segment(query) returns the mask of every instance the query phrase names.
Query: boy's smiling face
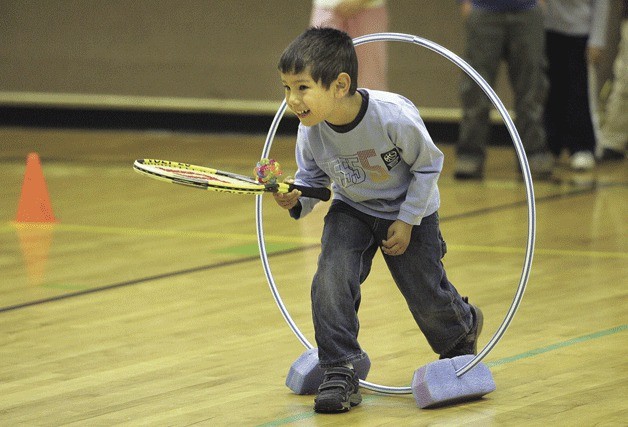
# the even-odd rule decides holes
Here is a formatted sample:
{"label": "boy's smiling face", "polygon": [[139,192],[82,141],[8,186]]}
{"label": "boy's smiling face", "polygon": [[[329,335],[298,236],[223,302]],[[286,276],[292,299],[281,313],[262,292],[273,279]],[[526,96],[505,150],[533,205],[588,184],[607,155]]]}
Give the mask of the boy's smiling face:
{"label": "boy's smiling face", "polygon": [[333,123],[337,98],[336,98],[333,84],[327,89],[323,87],[322,82],[315,82],[312,78],[308,68],[305,71],[297,74],[290,74],[281,73],[281,80],[284,87],[285,97],[288,106],[297,116],[302,124],[306,126],[313,126],[325,120]]}

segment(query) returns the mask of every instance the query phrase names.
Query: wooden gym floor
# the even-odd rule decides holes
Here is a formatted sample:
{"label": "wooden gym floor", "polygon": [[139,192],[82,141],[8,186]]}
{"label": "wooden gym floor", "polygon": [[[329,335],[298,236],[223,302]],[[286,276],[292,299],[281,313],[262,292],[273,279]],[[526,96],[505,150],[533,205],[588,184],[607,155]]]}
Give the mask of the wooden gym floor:
{"label": "wooden gym floor", "polygon": [[[304,350],[281,316],[266,283],[257,249],[254,197],[205,192],[162,183],[132,172],[134,158],[150,157],[191,162],[250,175],[261,153],[265,136],[202,135],[155,132],[114,132],[44,130],[0,128],[2,183],[0,187],[0,424],[37,426],[184,425],[240,426],[325,425],[393,426],[406,425],[628,425],[628,361],[628,291],[628,170],[625,162],[601,164],[593,174],[574,174],[560,164],[556,183],[536,182],[537,242],[530,280],[521,306],[505,335],[486,359],[498,389],[479,401],[430,410],[418,409],[411,395],[389,396],[364,390],[364,403],[345,415],[317,415],[312,411],[313,396],[296,396],[283,384],[290,366]],[[485,327],[480,343],[483,347],[498,329],[512,301],[521,274],[527,230],[526,194],[516,171],[514,152],[508,147],[490,149],[486,181],[462,184],[451,179],[452,146],[442,145],[447,160],[440,184],[442,229],[450,251],[444,259],[451,281],[485,311]],[[363,292],[361,343],[373,362],[368,380],[383,385],[408,386],[415,369],[436,359],[419,333],[378,255]],[[272,270],[286,307],[301,330],[313,342],[309,303],[309,282],[314,271],[325,204],[301,222],[292,220],[267,197],[263,204],[265,233]],[[56,221],[52,224],[15,223],[27,153],[38,152]],[[294,171],[291,137],[276,138],[271,155],[282,162],[286,174]]]}

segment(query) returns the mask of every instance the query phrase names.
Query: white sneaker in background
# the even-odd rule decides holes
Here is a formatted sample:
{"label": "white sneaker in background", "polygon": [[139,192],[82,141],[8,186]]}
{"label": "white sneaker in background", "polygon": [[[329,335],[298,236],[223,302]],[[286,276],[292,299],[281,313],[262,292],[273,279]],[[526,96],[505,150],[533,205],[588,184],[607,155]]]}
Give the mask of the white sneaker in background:
{"label": "white sneaker in background", "polygon": [[580,151],[575,153],[571,156],[570,163],[571,168],[577,171],[585,171],[593,169],[595,166],[595,159],[593,153],[588,151]]}

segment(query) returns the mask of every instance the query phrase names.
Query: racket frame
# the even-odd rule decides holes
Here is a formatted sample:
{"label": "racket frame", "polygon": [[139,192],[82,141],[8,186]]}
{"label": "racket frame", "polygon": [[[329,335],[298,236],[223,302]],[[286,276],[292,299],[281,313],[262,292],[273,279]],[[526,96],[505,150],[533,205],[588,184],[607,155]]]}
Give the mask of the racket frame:
{"label": "racket frame", "polygon": [[[135,171],[159,180],[206,190],[242,194],[261,194],[265,192],[278,193],[288,193],[295,189],[301,191],[304,197],[312,197],[325,201],[329,200],[331,193],[329,189],[308,187],[285,183],[263,184],[250,177],[243,175],[188,163],[155,159],[136,159],[133,166]],[[185,176],[184,170],[207,175],[207,178],[190,176]],[[217,179],[211,180],[212,175],[229,179],[228,183]]]}

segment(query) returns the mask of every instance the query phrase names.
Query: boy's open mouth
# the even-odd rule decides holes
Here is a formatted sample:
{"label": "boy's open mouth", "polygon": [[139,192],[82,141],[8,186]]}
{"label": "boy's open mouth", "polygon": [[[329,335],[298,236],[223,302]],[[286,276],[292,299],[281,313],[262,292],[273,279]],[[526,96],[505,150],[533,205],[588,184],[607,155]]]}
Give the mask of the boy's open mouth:
{"label": "boy's open mouth", "polygon": [[295,112],[299,118],[303,118],[307,116],[310,112],[310,110],[305,110],[301,111],[295,111]]}

